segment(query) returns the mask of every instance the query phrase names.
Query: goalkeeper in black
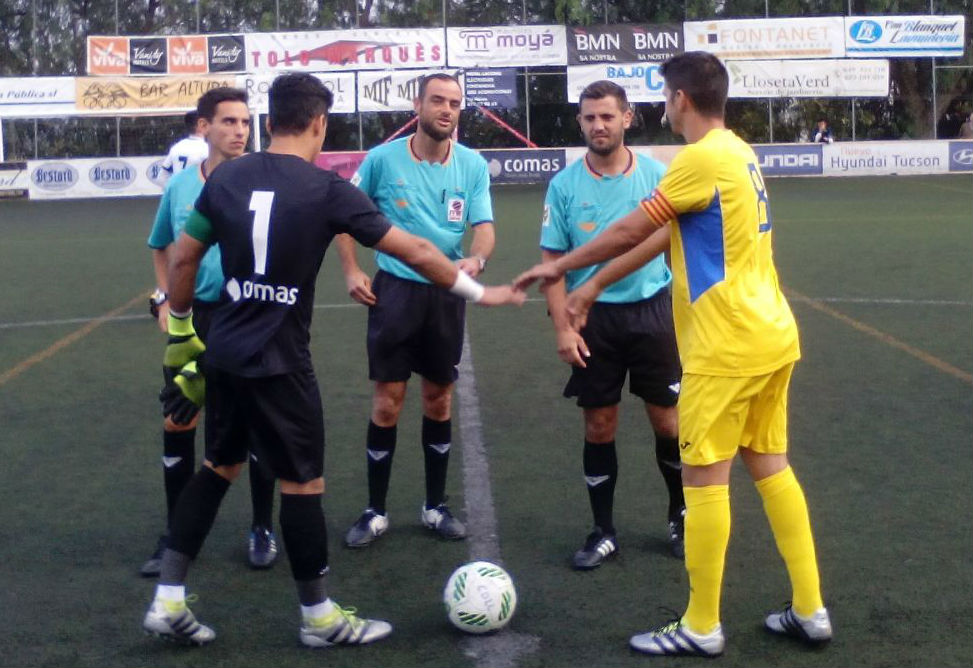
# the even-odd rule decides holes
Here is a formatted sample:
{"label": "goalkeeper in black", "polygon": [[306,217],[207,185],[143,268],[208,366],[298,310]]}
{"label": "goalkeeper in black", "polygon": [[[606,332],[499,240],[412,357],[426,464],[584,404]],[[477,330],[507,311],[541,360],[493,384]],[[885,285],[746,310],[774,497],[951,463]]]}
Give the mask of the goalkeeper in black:
{"label": "goalkeeper in black", "polygon": [[[336,234],[347,233],[360,243],[401,259],[435,284],[480,305],[523,304],[524,294],[508,286],[484,287],[459,270],[430,243],[392,226],[362,192],[335,174],[312,166],[324,138],[332,95],[319,80],[306,73],[279,76],[269,89],[270,148],[226,163],[207,181],[175,249],[169,271],[170,335],[164,362],[175,378],[163,394],[165,413],[181,420],[190,419],[205,399],[205,462],[183,491],[177,504],[153,602],[142,623],[149,633],[191,644],[202,645],[215,639],[215,631],[197,622],[186,605],[185,584],[187,573],[214,521],[224,495],[246,461],[249,442],[280,480],[281,498],[279,524],[303,613],[299,639],[310,647],[369,643],[386,637],[393,629],[387,622],[362,618],[331,600],[326,589],[328,558],[326,527],[322,505],[324,445],[323,413],[309,348],[315,282],[326,248]],[[213,244],[220,245],[227,300],[214,312],[205,349],[192,328],[191,311],[194,277],[203,254]]]}

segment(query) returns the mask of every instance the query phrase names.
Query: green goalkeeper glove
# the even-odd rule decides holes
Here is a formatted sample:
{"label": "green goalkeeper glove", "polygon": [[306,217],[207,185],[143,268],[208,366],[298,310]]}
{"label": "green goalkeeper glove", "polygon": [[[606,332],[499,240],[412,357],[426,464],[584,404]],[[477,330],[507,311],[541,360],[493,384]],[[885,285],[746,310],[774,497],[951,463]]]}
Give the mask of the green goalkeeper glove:
{"label": "green goalkeeper glove", "polygon": [[173,376],[188,363],[197,359],[205,349],[205,345],[196,333],[193,326],[191,313],[183,317],[176,317],[170,311],[167,326],[169,336],[164,355],[163,367],[169,377]]}
{"label": "green goalkeeper glove", "polygon": [[175,375],[172,381],[167,383],[160,394],[160,400],[163,405],[163,415],[170,417],[173,423],[180,425],[188,424],[195,418],[204,402],[205,392],[205,379],[203,374],[198,368],[196,361],[191,361],[182,367]]}

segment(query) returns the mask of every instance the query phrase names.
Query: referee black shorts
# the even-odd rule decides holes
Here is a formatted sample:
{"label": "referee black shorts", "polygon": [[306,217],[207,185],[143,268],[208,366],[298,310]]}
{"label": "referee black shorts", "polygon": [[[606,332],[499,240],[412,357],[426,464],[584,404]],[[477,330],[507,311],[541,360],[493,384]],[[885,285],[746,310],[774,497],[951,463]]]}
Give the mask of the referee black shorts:
{"label": "referee black shorts", "polygon": [[626,375],[629,374],[629,391],[649,404],[665,407],[675,406],[678,399],[681,370],[672,318],[671,293],[666,288],[648,299],[632,303],[616,304],[596,302],[590,310],[585,328],[580,331],[592,355],[585,360],[587,368],[572,367],[572,372],[564,390],[564,397],[577,397],[577,404],[584,408],[596,408],[617,405],[620,401]]}
{"label": "referee black shorts", "polygon": [[205,430],[206,458],[215,465],[233,465],[247,461],[249,451],[253,451],[259,461],[264,462],[277,478],[303,483],[323,476],[325,443],[323,415],[319,389],[313,369],[309,362],[305,369],[286,374],[254,378],[244,377],[211,367],[206,367]]}
{"label": "referee black shorts", "polygon": [[407,381],[413,371],[430,381],[442,385],[452,384],[458,377],[457,366],[461,358],[465,315],[465,300],[436,285],[403,279],[383,271],[378,271],[371,286],[378,302],[369,308],[367,342],[370,380],[381,382]]}

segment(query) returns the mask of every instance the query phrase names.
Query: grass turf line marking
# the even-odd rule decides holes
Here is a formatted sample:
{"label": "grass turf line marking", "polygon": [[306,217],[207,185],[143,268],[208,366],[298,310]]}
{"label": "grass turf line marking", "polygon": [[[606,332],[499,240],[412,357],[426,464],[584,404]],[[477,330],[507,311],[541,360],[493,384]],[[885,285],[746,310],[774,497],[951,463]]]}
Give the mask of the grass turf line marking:
{"label": "grass turf line marking", "polygon": [[807,297],[798,292],[788,288],[786,292],[789,298],[805,304],[818,311],[826,314],[852,327],[881,341],[894,348],[898,349],[935,368],[968,384],[973,385],[973,375],[955,367],[948,363],[932,355],[903,342],[890,335],[846,315],[826,305],[820,300]]}
{"label": "grass turf line marking", "polygon": [[146,291],[139,294],[126,303],[98,317],[92,319],[82,327],[56,341],[47,348],[23,360],[0,375],[0,387],[35,365],[51,357],[57,353],[90,333],[103,324],[118,316],[125,311],[146,299],[148,292]]}
{"label": "grass turf line marking", "polygon": [[[479,405],[468,332],[464,331],[462,354],[456,386],[458,405],[459,430],[462,443],[463,480],[470,560],[485,560],[502,564],[496,515],[490,479],[489,463],[484,443]],[[497,634],[464,639],[464,653],[475,660],[476,668],[510,668],[518,665],[519,656],[537,651],[541,640],[535,636],[513,632],[509,629]]]}

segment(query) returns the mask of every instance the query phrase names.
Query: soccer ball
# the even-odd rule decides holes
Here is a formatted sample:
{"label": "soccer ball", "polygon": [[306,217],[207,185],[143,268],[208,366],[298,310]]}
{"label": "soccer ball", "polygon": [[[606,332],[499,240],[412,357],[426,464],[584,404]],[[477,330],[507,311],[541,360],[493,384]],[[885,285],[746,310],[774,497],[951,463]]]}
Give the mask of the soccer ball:
{"label": "soccer ball", "polygon": [[468,633],[481,634],[501,629],[509,622],[516,608],[517,597],[512,578],[504,569],[497,565],[486,561],[478,561],[465,564],[456,569],[449,578],[444,589],[443,598],[449,620],[454,626]]}

